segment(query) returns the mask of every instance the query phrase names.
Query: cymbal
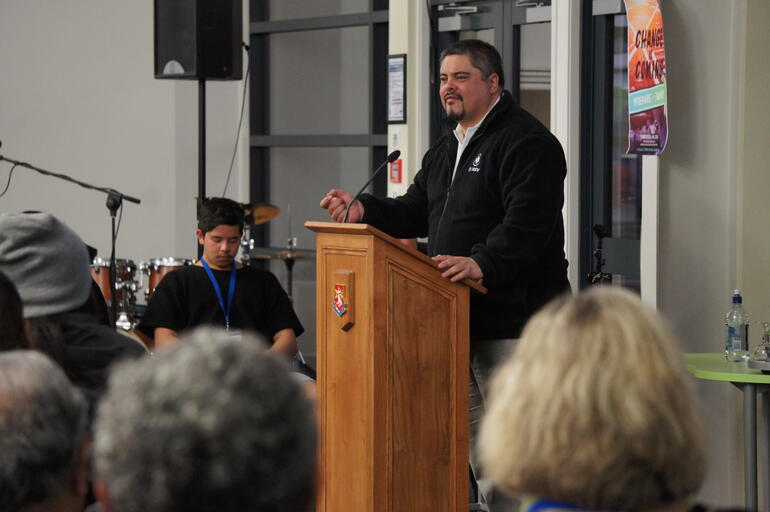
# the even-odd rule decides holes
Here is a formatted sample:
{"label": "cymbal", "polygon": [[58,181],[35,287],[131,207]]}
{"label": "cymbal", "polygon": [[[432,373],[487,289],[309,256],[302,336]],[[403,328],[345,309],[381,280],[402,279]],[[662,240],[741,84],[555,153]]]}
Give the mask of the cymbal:
{"label": "cymbal", "polygon": [[280,208],[274,205],[265,203],[256,203],[252,204],[244,204],[244,212],[247,222],[249,222],[256,225],[265,223],[270,221],[278,216],[280,212]]}
{"label": "cymbal", "polygon": [[285,260],[308,259],[315,259],[315,251],[306,249],[291,249],[264,247],[256,247],[249,254],[252,259],[274,259]]}

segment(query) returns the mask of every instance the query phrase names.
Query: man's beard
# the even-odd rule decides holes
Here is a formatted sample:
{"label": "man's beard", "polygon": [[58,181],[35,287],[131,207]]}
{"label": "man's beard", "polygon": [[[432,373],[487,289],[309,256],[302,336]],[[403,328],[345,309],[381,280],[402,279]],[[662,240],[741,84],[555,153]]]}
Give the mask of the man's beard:
{"label": "man's beard", "polygon": [[444,122],[447,127],[452,128],[460,121],[465,117],[465,111],[463,107],[458,113],[454,111],[450,112],[445,110],[447,116],[444,118]]}

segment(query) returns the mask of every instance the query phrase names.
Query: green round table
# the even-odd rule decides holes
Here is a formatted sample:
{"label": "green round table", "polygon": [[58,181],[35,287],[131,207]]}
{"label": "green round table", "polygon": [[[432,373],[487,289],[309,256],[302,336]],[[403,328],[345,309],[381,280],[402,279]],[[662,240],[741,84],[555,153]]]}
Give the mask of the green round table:
{"label": "green round table", "polygon": [[[765,458],[767,463],[766,467],[770,468],[770,392],[770,374],[764,374],[759,370],[747,368],[746,363],[727,362],[723,353],[690,353],[685,355],[687,370],[699,379],[716,381],[729,382],[739,388],[744,394],[744,447],[745,507],[750,510],[757,510],[758,504],[757,461],[757,436],[756,401],[757,393],[762,393],[763,405],[763,419],[766,451]],[[765,509],[770,510],[770,497],[766,494],[769,489],[765,488]]]}

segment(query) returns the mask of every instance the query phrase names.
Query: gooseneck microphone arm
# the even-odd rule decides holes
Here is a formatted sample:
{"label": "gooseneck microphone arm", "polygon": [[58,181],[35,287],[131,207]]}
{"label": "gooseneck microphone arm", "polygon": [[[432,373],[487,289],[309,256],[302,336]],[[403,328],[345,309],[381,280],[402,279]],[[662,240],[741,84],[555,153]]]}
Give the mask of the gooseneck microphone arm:
{"label": "gooseneck microphone arm", "polygon": [[387,158],[383,163],[379,165],[370,178],[363,186],[353,198],[353,199],[348,205],[346,209],[345,215],[342,222],[346,224],[350,210],[353,205],[358,199],[363,192],[373,181],[382,169],[388,164],[393,162],[398,159],[401,153],[398,149],[389,154]]}
{"label": "gooseneck microphone arm", "polygon": [[42,169],[25,162],[18,161],[4,156],[0,154],[0,161],[7,161],[15,166],[26,168],[47,176],[51,176],[57,178],[76,184],[84,188],[99,191],[108,195],[106,205],[109,210],[111,218],[111,246],[110,269],[110,287],[112,303],[111,320],[112,326],[115,327],[117,310],[116,275],[115,248],[117,232],[116,234],[115,216],[117,211],[122,205],[122,201],[125,200],[136,204],[140,204],[140,199],[126,195],[112,188],[100,187],[83,182],[66,175]]}

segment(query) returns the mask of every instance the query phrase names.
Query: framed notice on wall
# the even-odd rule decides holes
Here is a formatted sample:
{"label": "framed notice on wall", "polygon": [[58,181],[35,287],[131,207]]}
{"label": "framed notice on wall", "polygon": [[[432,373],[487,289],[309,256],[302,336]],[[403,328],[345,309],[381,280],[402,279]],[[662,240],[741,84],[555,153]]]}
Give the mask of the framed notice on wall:
{"label": "framed notice on wall", "polygon": [[388,58],[388,124],[399,124],[406,123],[406,54],[401,54],[397,55],[390,55]]}

